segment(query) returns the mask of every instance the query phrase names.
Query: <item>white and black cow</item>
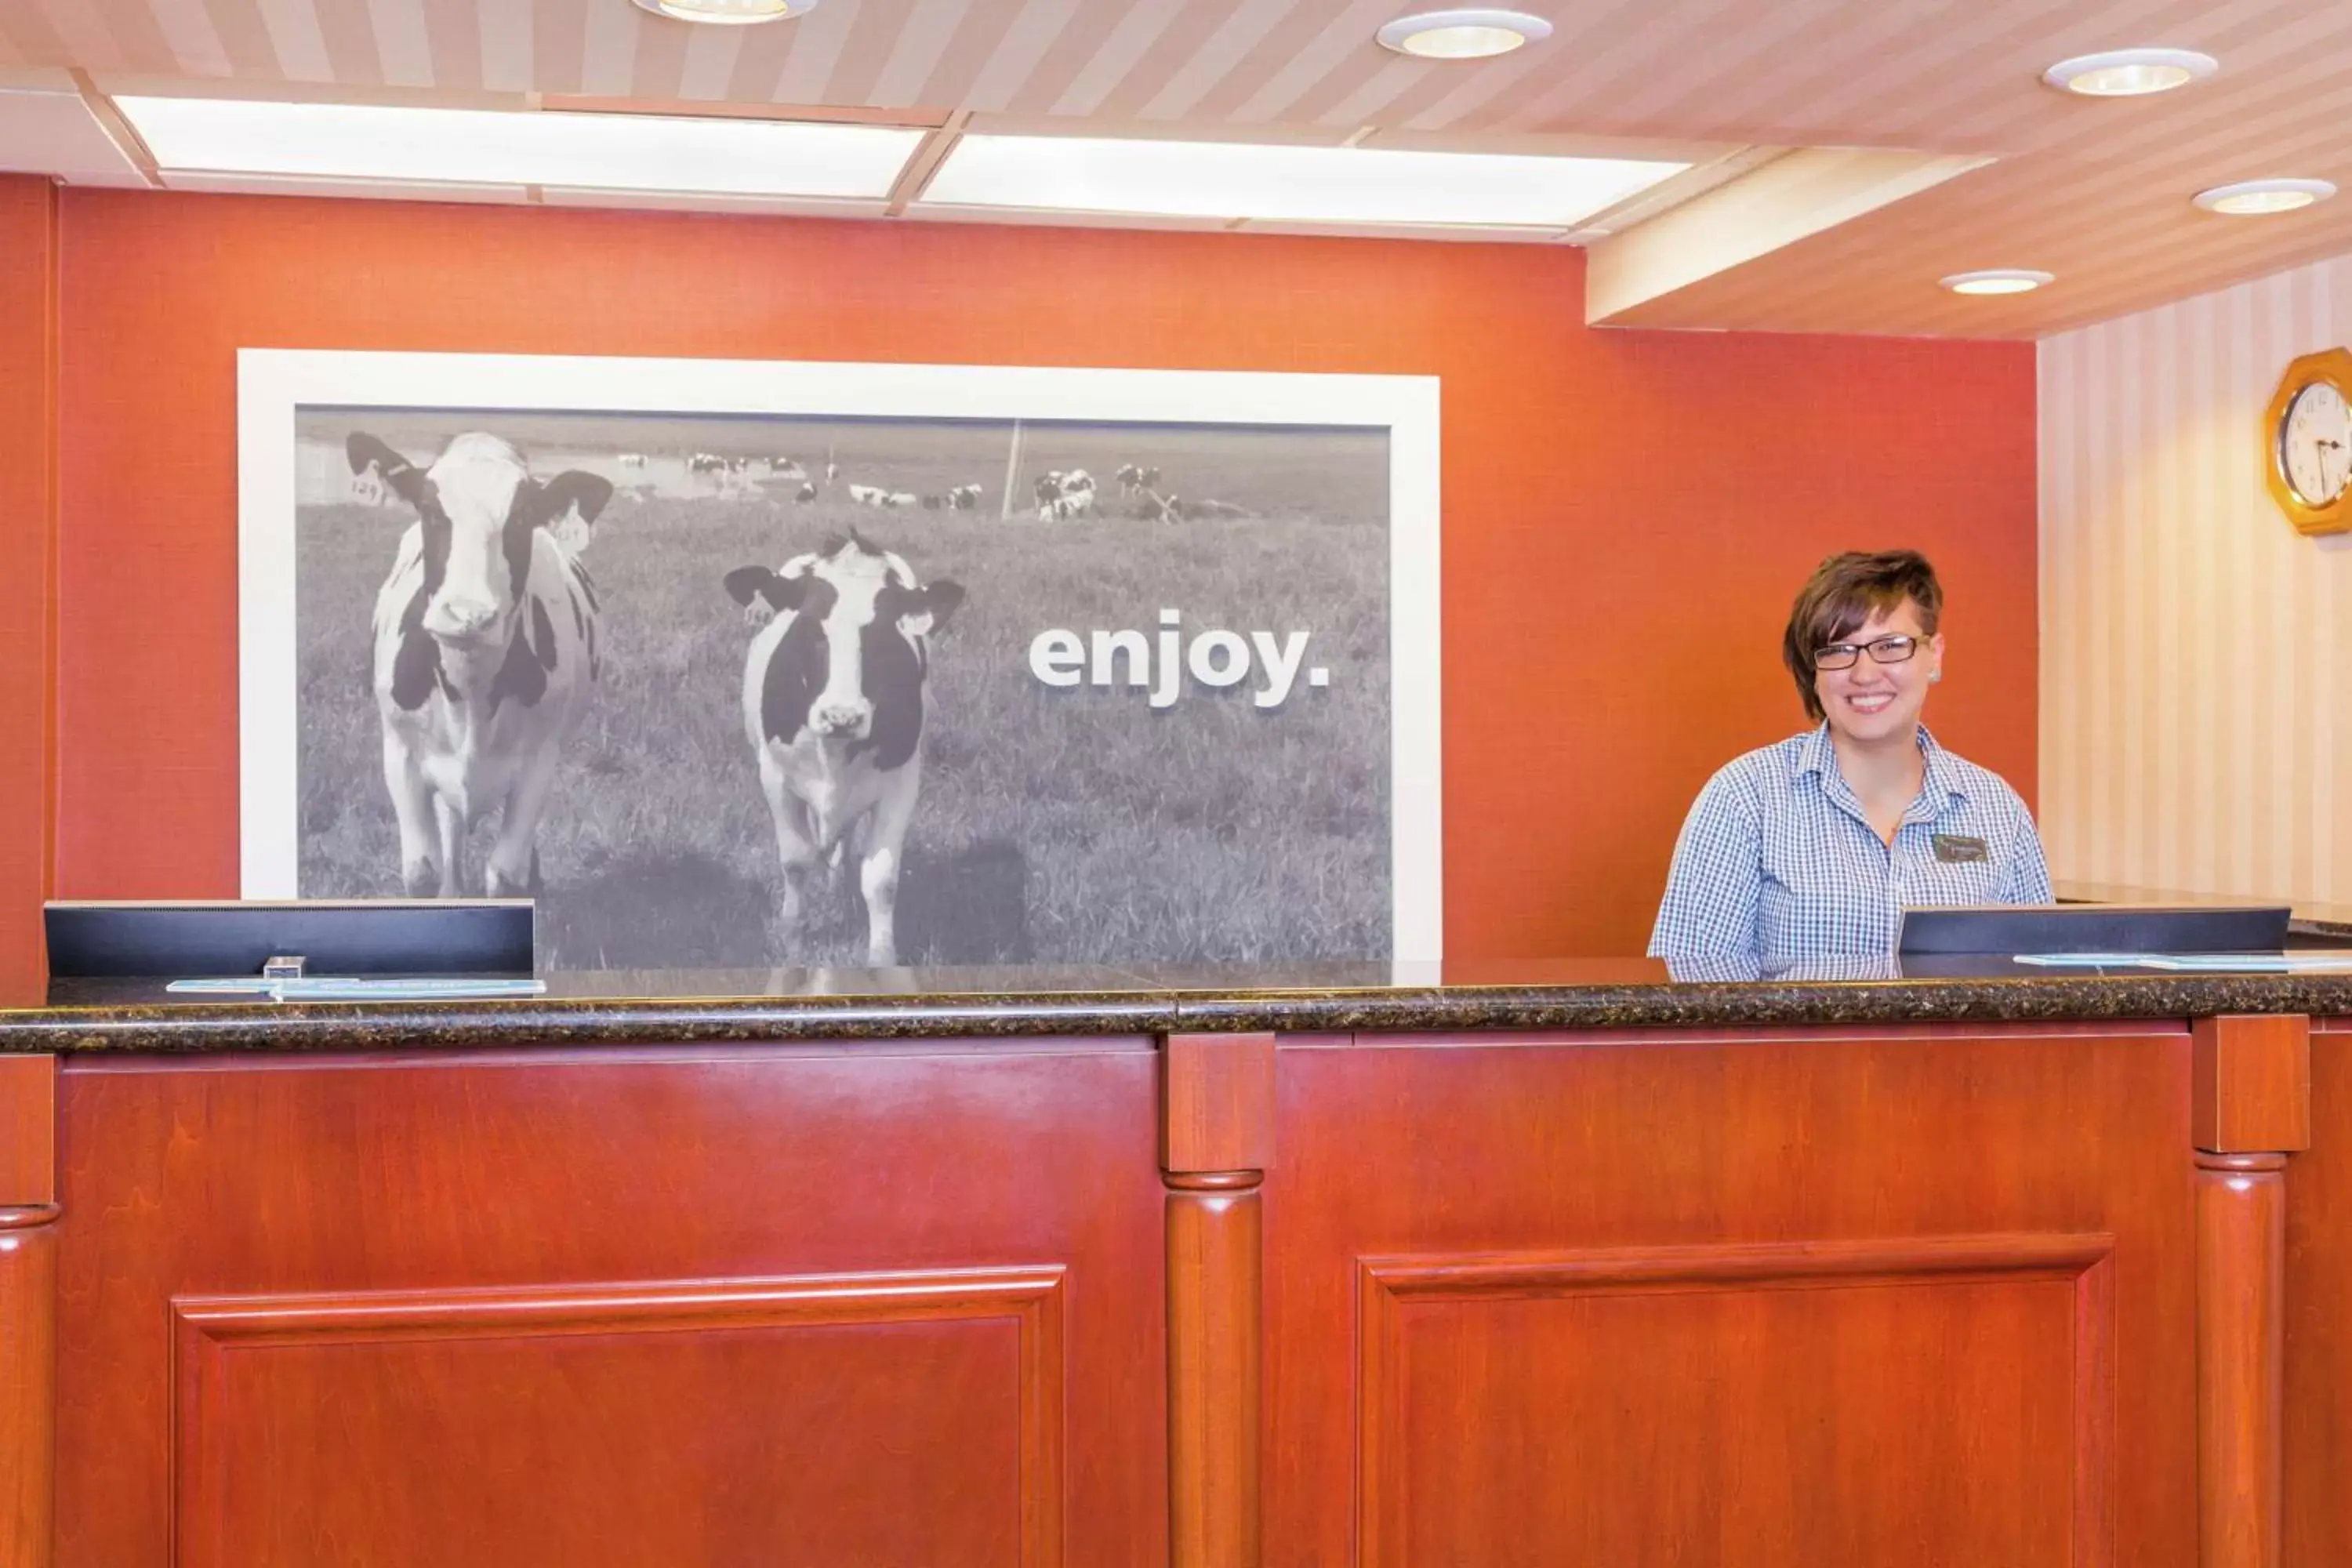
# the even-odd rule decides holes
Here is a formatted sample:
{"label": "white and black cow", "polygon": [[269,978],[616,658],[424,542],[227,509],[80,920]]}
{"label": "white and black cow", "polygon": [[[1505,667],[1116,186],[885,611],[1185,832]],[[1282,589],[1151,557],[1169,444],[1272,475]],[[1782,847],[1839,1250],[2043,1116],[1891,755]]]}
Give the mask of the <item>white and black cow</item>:
{"label": "white and black cow", "polygon": [[535,889],[541,881],[534,839],[562,742],[580,722],[599,672],[596,591],[575,554],[614,491],[609,480],[574,469],[538,481],[511,446],[486,433],[457,436],[428,468],[420,468],[373,434],[352,433],[345,447],[354,474],[373,473],[417,511],[378,595],[373,618],[373,682],[382,723],[383,770],[398,824],[403,886],[411,896],[456,896],[466,889],[464,854],[468,827],[497,809],[500,820],[482,885],[493,896]]}
{"label": "white and black cow", "polygon": [[951,510],[977,510],[983,497],[983,487],[977,483],[967,483],[953,487],[948,493],[948,504]]}
{"label": "white and black cow", "polygon": [[1040,521],[1066,521],[1090,515],[1096,502],[1096,483],[1084,468],[1066,471],[1054,470],[1036,480],[1035,491],[1039,503],[1038,514]]}
{"label": "white and black cow", "polygon": [[779,910],[785,938],[793,941],[803,915],[803,883],[820,864],[845,853],[856,859],[868,922],[867,962],[880,966],[896,963],[895,904],[904,840],[921,786],[929,636],[944,625],[964,596],[963,588],[948,579],[923,584],[903,558],[850,535],[772,568],[747,565],[726,574],[726,590],[741,605],[763,599],[777,614],[751,642],[741,692],[744,721],[774,826],[784,884]]}

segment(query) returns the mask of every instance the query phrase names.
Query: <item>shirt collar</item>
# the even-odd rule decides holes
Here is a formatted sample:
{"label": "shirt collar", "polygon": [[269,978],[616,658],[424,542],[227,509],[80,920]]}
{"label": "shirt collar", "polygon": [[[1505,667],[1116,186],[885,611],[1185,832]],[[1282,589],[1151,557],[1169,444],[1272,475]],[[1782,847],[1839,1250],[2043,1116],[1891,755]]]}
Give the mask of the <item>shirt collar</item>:
{"label": "shirt collar", "polygon": [[[1925,760],[1921,799],[1941,805],[1966,800],[1968,793],[1955,759],[1937,743],[1923,722],[1916,726],[1917,743]],[[1824,721],[1807,736],[1798,756],[1797,775],[1814,774],[1826,785],[1832,777],[1843,782],[1837,769],[1828,724]]]}

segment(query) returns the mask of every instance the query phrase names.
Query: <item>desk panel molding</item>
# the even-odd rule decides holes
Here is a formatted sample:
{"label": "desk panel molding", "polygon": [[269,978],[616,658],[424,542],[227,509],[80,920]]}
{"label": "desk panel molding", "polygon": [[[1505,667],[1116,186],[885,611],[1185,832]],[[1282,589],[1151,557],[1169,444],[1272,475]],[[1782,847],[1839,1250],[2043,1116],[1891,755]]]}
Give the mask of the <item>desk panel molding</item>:
{"label": "desk panel molding", "polygon": [[[1571,1540],[1596,1561],[1680,1561],[1737,1538],[1765,1561],[1897,1561],[1909,1542],[1933,1540],[1956,1561],[2032,1562],[2103,1568],[2114,1563],[2116,1342],[2112,1235],[2028,1233],[1360,1258],[1357,1562],[1368,1568],[1501,1553],[1528,1540]],[[2030,1345],[2059,1348],[2056,1380],[2032,1388],[1986,1374],[1977,1355],[1944,1359],[1951,1342],[1971,1342],[1996,1363]],[[1790,1430],[1758,1435],[1723,1414],[1769,1387]],[[1878,1438],[1862,1474],[1838,1445],[1806,1441],[1833,1426]],[[1906,1384],[1879,1359],[1936,1366],[1939,1375]]]}
{"label": "desk panel molding", "polygon": [[[817,1560],[939,1560],[1062,1568],[1065,1270],[1034,1267],[615,1285],[174,1299],[172,1307],[175,1393],[176,1561],[189,1568],[311,1559],[360,1545],[383,1561],[415,1561],[462,1542],[466,1561],[553,1555],[579,1563],[641,1562],[688,1553],[718,1561],[772,1555],[780,1528]],[[909,1489],[930,1505],[907,1510]]]}

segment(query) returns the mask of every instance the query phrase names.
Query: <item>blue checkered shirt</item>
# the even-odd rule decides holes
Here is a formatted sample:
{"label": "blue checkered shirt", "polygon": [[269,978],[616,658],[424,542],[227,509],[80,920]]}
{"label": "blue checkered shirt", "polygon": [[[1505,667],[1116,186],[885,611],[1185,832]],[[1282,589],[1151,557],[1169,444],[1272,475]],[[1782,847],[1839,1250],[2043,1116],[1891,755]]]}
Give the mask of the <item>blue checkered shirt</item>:
{"label": "blue checkered shirt", "polygon": [[[1825,726],[1741,756],[1721,769],[1699,794],[1680,833],[1649,950],[1654,957],[1748,953],[1769,962],[1843,954],[1883,955],[1894,952],[1899,910],[1907,905],[2032,904],[2053,900],[2044,857],[2032,816],[2016,793],[1998,775],[1944,751],[1921,726],[1925,772],[1921,792],[1906,811],[1891,847],[1879,838],[1841,772]],[[1955,839],[1981,841],[1982,858],[1948,858],[1974,848]]]}

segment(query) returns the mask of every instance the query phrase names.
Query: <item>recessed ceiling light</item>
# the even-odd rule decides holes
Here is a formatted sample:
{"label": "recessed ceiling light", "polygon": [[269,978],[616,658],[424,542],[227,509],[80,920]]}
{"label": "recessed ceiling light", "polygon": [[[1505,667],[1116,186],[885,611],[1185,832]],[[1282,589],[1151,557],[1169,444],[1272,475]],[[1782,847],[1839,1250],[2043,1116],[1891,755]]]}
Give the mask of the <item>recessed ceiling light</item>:
{"label": "recessed ceiling light", "polygon": [[1679,163],[1250,143],[967,134],[956,144],[924,195],[924,205],[1349,225],[1441,225],[1563,228],[1687,167]]}
{"label": "recessed ceiling light", "polygon": [[2220,67],[2215,58],[2194,51],[2167,48],[2135,48],[2079,56],[2057,63],[2044,71],[2042,79],[2050,85],[2082,95],[2098,97],[2137,96],[2170,90],[2212,75]]}
{"label": "recessed ceiling light", "polygon": [[2027,292],[2054,281],[2053,275],[2045,271],[2017,268],[1994,268],[1975,270],[1949,275],[1940,279],[1940,285],[1955,292],[1969,295],[1998,295]]}
{"label": "recessed ceiling light", "polygon": [[645,10],[680,20],[727,25],[742,25],[777,20],[803,15],[814,8],[819,0],[635,0]]}
{"label": "recessed ceiling light", "polygon": [[2231,216],[2257,216],[2294,211],[2336,195],[2336,186],[2325,179],[2273,178],[2237,182],[2210,188],[2196,195],[2192,200],[2200,208]]}
{"label": "recessed ceiling light", "polygon": [[1551,36],[1552,25],[1545,18],[1515,11],[1484,8],[1457,8],[1405,16],[1382,26],[1375,35],[1380,45],[1398,52],[1435,59],[1471,59],[1496,57]]}
{"label": "recessed ceiling light", "polygon": [[793,197],[876,198],[885,196],[925,133],[914,129],[865,125],[573,112],[529,112],[189,98],[115,98],[164,173],[198,172]]}

